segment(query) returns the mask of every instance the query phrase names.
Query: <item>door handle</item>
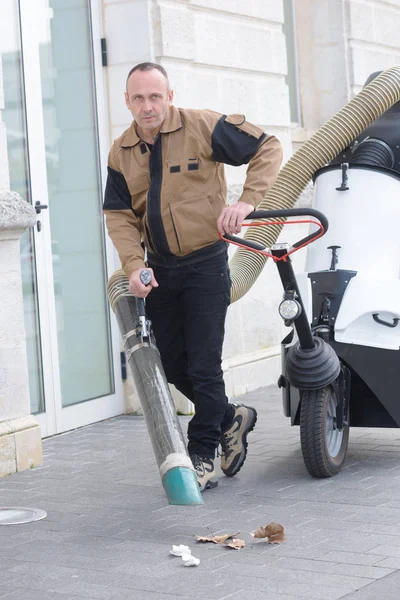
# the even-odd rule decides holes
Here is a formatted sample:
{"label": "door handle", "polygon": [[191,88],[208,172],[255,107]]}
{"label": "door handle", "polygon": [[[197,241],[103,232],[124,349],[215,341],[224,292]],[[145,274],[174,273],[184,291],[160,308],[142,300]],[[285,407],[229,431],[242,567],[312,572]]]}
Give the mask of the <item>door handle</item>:
{"label": "door handle", "polygon": [[41,204],[40,201],[36,201],[38,202],[35,202],[35,210],[37,214],[40,214],[41,212],[41,210],[49,208],[48,207],[48,205]]}
{"label": "door handle", "polygon": [[[35,204],[35,208],[36,214],[40,214],[43,209],[47,209],[48,207],[48,205],[41,204],[40,201],[36,201]],[[41,230],[41,222],[39,219],[36,224],[37,230],[39,233]]]}

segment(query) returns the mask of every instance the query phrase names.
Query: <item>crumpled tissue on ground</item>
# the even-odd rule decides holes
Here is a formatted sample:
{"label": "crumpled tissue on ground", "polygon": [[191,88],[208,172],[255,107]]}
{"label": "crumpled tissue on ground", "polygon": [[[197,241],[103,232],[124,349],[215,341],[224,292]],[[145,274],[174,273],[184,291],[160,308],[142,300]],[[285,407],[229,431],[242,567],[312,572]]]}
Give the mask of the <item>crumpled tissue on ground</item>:
{"label": "crumpled tissue on ground", "polygon": [[191,555],[191,551],[189,547],[184,545],[173,545],[171,551],[170,549],[170,553],[174,556],[181,557],[185,566],[198,566],[201,560]]}
{"label": "crumpled tissue on ground", "polygon": [[198,566],[200,563],[200,559],[199,559],[195,557],[190,554],[185,554],[181,557],[184,563],[184,566],[188,567],[193,566]]}
{"label": "crumpled tissue on ground", "polygon": [[170,549],[170,554],[180,557],[185,554],[186,555],[191,555],[191,551],[189,547],[184,545],[173,545],[171,551]]}

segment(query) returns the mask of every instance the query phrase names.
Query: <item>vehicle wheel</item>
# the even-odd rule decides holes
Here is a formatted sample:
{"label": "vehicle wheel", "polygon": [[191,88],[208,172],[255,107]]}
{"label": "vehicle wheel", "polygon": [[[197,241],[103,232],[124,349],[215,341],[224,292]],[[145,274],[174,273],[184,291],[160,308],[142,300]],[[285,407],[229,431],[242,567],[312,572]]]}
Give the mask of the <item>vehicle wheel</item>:
{"label": "vehicle wheel", "polygon": [[303,457],[307,470],[313,477],[320,478],[330,477],[338,473],[344,461],[348,445],[349,433],[348,421],[340,432],[336,427],[336,418],[337,396],[332,386],[327,386],[318,390],[301,392],[300,429],[301,444]]}

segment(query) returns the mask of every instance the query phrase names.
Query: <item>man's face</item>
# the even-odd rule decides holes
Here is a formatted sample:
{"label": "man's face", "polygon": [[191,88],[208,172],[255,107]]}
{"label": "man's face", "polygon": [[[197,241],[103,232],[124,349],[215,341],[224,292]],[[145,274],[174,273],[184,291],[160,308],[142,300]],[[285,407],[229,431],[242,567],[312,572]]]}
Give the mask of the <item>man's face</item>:
{"label": "man's face", "polygon": [[125,95],[126,104],[138,126],[143,130],[149,133],[153,130],[158,132],[161,125],[167,116],[169,107],[173,99],[173,91],[168,90],[168,82],[161,72],[156,69],[149,71],[135,71],[129,78]]}

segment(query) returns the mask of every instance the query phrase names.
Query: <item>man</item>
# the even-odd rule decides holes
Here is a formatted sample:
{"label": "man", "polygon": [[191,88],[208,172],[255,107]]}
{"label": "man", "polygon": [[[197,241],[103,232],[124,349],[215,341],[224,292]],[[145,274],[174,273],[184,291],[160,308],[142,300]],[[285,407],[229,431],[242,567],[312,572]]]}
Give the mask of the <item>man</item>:
{"label": "man", "polygon": [[[245,218],[259,203],[276,178],[282,159],[281,146],[276,138],[265,135],[261,129],[247,122],[242,114],[227,116],[208,110],[179,109],[172,105],[173,95],[165,69],[156,63],[141,63],[129,72],[126,84],[125,102],[134,119],[133,123],[114,143],[110,151],[104,207],[109,234],[119,254],[132,294],[146,299],[147,313],[151,321],[167,379],[195,404],[195,414],[188,426],[188,448],[201,490],[216,486],[214,462],[216,449],[221,442],[222,452],[221,467],[226,476],[235,476],[246,459],[248,433],[254,428],[258,416],[254,408],[228,403],[225,392],[221,362],[226,312],[230,301],[230,281],[226,243],[219,239],[218,233],[238,234]],[[226,185],[223,163],[234,165],[249,164],[242,196],[234,206],[226,206]],[[152,279],[148,286],[141,284],[140,273],[146,268],[142,240],[147,250],[147,260]]]}

